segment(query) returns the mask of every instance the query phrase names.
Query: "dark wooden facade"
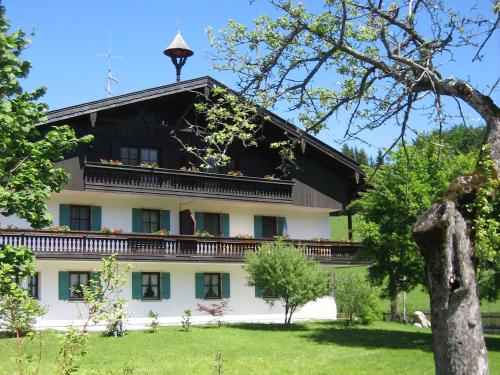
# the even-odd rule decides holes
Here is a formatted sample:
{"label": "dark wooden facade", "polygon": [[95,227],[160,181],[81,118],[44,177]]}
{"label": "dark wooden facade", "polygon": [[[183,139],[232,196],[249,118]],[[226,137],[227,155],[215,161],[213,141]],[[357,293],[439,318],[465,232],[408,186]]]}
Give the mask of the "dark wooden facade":
{"label": "dark wooden facade", "polygon": [[[345,209],[357,188],[356,182],[361,173],[357,164],[335,150],[309,135],[300,134],[298,130],[278,117],[271,115],[271,120],[263,127],[264,139],[258,147],[248,148],[235,144],[230,151],[232,162],[231,168],[218,168],[218,174],[186,172],[179,172],[180,168],[196,161],[191,155],[181,149],[180,144],[171,134],[178,136],[186,143],[195,144],[200,141],[188,130],[187,122],[203,124],[193,105],[199,98],[199,93],[205,93],[211,85],[221,85],[213,79],[207,77],[193,80],[49,112],[49,124],[68,124],[74,128],[78,135],[94,134],[94,141],[88,145],[83,145],[60,164],[71,173],[72,178],[66,188],[72,190],[106,191],[177,195],[281,203],[338,210]],[[296,135],[303,139],[303,145],[296,151],[297,161],[296,166],[287,177],[288,181],[266,181],[261,177],[274,173],[279,162],[278,155],[268,147],[266,143],[284,138],[286,132],[287,136]],[[153,171],[137,167],[133,168],[108,166],[101,168],[96,164],[102,159],[120,160],[120,147],[144,147],[157,149],[159,153],[159,169]],[[232,168],[241,170],[246,177],[229,177],[224,174]]]}

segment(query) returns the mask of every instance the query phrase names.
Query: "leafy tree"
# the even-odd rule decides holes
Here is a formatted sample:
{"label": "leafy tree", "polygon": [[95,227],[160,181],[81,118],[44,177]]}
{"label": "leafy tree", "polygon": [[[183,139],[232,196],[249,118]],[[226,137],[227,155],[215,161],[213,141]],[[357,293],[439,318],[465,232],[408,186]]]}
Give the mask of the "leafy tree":
{"label": "leafy tree", "polygon": [[419,215],[423,213],[430,204],[442,195],[451,181],[459,175],[474,168],[476,157],[471,153],[465,155],[454,151],[450,148],[439,147],[436,136],[424,139],[419,139],[414,146],[400,146],[386,156],[386,163],[379,167],[364,167],[367,176],[373,175],[366,190],[360,193],[360,198],[352,203],[351,207],[361,218],[364,223],[361,229],[361,236],[364,244],[363,255],[372,261],[372,265],[369,269],[370,280],[376,285],[383,286],[383,296],[391,299],[391,318],[399,321],[398,295],[402,291],[408,292],[416,286],[426,284],[424,265],[424,261],[412,235],[412,229]]}
{"label": "leafy tree", "polygon": [[338,313],[350,324],[359,321],[364,324],[368,324],[379,318],[380,308],[378,304],[378,299],[374,290],[366,281],[363,277],[354,273],[345,273],[335,275],[334,290],[334,295]]}
{"label": "leafy tree", "polygon": [[[54,163],[63,159],[63,153],[70,151],[77,147],[78,143],[90,141],[90,137],[77,138],[73,130],[66,126],[53,127],[42,134],[37,126],[46,122],[46,105],[37,101],[46,91],[42,88],[27,93],[22,90],[19,79],[26,78],[29,73],[31,66],[29,62],[20,60],[20,55],[29,43],[22,29],[9,34],[9,24],[5,16],[5,8],[0,5],[0,174],[0,211],[3,216],[15,215],[26,220],[36,229],[52,223],[45,202],[54,191],[59,191],[62,185],[68,181],[68,174],[62,168],[56,167]],[[28,360],[24,354],[24,346],[21,341],[21,333],[31,333],[33,320],[43,313],[43,309],[37,301],[31,299],[28,294],[15,280],[22,280],[35,272],[35,257],[29,249],[22,247],[1,246],[0,251],[0,293],[1,317],[16,334],[18,373],[25,373]]]}
{"label": "leafy tree", "polygon": [[0,88],[0,156],[0,210],[3,215],[8,216],[14,214],[27,220],[33,227],[38,228],[49,225],[52,220],[45,203],[52,193],[60,191],[62,185],[68,181],[69,175],[62,167],[56,167],[54,163],[63,159],[63,154],[76,148],[79,142],[89,142],[92,137],[77,138],[73,129],[67,126],[54,127],[42,135],[36,125],[45,123],[47,106],[37,100],[46,92],[44,88],[37,89],[32,92],[24,92],[18,80],[27,77],[31,67],[30,63],[19,59],[20,54],[29,43],[21,29],[8,35],[9,24],[5,16],[5,8],[0,6]]}
{"label": "leafy tree", "polygon": [[469,176],[460,176],[443,197],[429,208],[418,220],[413,232],[425,260],[430,287],[436,369],[438,373],[486,373],[488,367],[477,294],[477,283],[472,260],[474,238],[467,206],[487,179],[481,172],[490,171],[494,180],[500,175],[500,109],[490,96],[499,81],[491,75],[491,94],[483,94],[480,87],[473,85],[473,77],[464,79],[447,75],[446,64],[461,63],[463,58],[453,58],[456,52],[471,53],[472,62],[481,60],[500,21],[500,1],[494,0],[489,14],[481,14],[479,8],[468,9],[468,14],[462,14],[441,0],[415,0],[386,4],[382,1],[366,0],[325,0],[320,4],[314,3],[312,12],[304,4],[289,0],[268,0],[277,11],[257,18],[251,28],[233,21],[217,35],[210,33],[212,44],[216,50],[214,67],[238,73],[240,91],[261,105],[270,107],[284,103],[291,111],[300,112],[298,116],[306,130],[315,133],[322,129],[330,119],[343,109],[347,116],[347,137],[357,137],[362,130],[376,128],[390,121],[400,126],[394,144],[405,139],[409,121],[416,109],[434,119],[434,124],[442,128],[448,119],[443,102],[446,98],[462,112],[460,105],[465,104],[478,113],[487,125],[485,143],[492,146],[481,153],[483,160],[492,159],[492,169],[479,169]]}
{"label": "leafy tree", "polygon": [[244,268],[248,274],[248,284],[270,293],[274,298],[265,298],[266,302],[272,305],[277,300],[281,300],[285,308],[285,325],[289,325],[293,314],[298,308],[328,293],[328,280],[327,276],[318,263],[304,256],[302,250],[279,239],[275,243],[263,244],[257,252],[250,252],[246,255]]}

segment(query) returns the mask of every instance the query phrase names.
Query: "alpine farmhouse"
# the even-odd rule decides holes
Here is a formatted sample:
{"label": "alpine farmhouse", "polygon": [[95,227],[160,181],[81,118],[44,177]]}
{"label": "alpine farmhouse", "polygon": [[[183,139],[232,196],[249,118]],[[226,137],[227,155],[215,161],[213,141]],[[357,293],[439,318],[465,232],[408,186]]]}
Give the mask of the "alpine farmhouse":
{"label": "alpine farmhouse", "polygon": [[[361,171],[355,162],[312,136],[300,133],[298,129],[271,113],[263,126],[259,147],[246,148],[235,143],[230,150],[231,163],[228,167],[199,171],[189,167],[197,162],[192,155],[184,151],[173,134],[187,144],[199,142],[189,128],[188,123],[202,124],[203,120],[193,107],[200,94],[206,94],[214,85],[223,86],[212,78],[204,77],[48,112],[48,123],[40,126],[41,132],[54,125],[67,124],[74,128],[78,136],[94,135],[92,143],[82,145],[60,163],[71,175],[71,181],[47,203],[55,226],[65,230],[32,230],[28,223],[13,216],[1,218],[0,244],[26,245],[36,253],[38,273],[26,283],[31,295],[47,306],[47,315],[37,324],[41,327],[61,328],[77,323],[84,315],[80,285],[86,284],[100,266],[102,257],[117,253],[120,261],[133,264],[133,269],[122,292],[128,300],[128,328],[141,327],[149,323],[148,312],[158,313],[161,324],[176,324],[186,308],[193,310],[193,322],[203,322],[209,319],[196,311],[197,303],[208,304],[228,298],[230,311],[226,321],[283,321],[283,308],[278,302],[271,307],[264,300],[265,292],[248,286],[243,266],[245,253],[278,236],[303,247],[306,256],[319,260],[327,272],[332,272],[334,267],[349,264],[360,245],[350,242],[330,242],[329,214],[344,211],[358,189]],[[296,153],[296,166],[285,179],[272,179],[280,158],[267,144],[290,136],[301,137],[302,142]],[[336,311],[333,297],[326,297],[310,303],[296,313],[295,319],[335,319]]]}

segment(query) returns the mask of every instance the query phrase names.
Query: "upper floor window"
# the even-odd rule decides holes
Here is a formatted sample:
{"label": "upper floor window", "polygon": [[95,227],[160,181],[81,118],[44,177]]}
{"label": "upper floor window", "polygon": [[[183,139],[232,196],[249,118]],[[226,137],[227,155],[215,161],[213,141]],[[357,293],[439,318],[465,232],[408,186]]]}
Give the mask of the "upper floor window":
{"label": "upper floor window", "polygon": [[204,229],[205,230],[212,235],[216,236],[220,236],[221,235],[220,222],[220,214],[216,213],[203,213]]}
{"label": "upper floor window", "polygon": [[123,164],[128,165],[138,165],[139,163],[139,152],[138,148],[126,147],[121,147],[120,154],[120,159]]}
{"label": "upper floor window", "polygon": [[152,233],[157,232],[160,228],[160,211],[158,210],[151,210],[143,209],[142,212],[142,232],[147,233]]}
{"label": "upper floor window", "polygon": [[123,164],[128,165],[139,165],[142,163],[154,163],[159,164],[159,154],[158,149],[154,148],[148,148],[126,147],[120,147],[120,159]]}
{"label": "upper floor window", "polygon": [[157,163],[158,165],[158,149],[150,148],[141,148],[140,151],[140,162],[143,163]]}
{"label": "upper floor window", "polygon": [[90,206],[83,206],[71,205],[70,208],[70,226],[69,224],[71,230],[78,230],[89,231],[91,228],[91,223],[90,216],[91,218],[90,210],[91,210]]}
{"label": "upper floor window", "polygon": [[69,300],[81,300],[84,296],[82,286],[89,286],[90,276],[90,272],[69,272],[70,287],[70,291]]}

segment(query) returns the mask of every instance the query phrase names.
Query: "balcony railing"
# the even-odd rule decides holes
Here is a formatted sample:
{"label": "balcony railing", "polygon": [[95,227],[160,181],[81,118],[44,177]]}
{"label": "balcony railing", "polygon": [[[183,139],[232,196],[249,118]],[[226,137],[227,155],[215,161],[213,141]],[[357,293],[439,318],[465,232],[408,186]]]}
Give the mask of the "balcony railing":
{"label": "balcony railing", "polygon": [[[200,237],[180,235],[164,236],[129,234],[102,234],[91,232],[62,232],[27,230],[10,230],[0,232],[0,245],[26,246],[35,252],[39,258],[64,258],[97,259],[105,255],[117,254],[121,259],[136,260],[208,261],[217,262],[242,262],[246,253],[250,251],[254,251],[262,244],[273,240],[264,240],[212,237]],[[303,240],[286,240],[302,248],[305,256],[318,260],[323,263],[332,263],[343,264],[352,263],[355,253],[360,249],[360,244],[345,242],[315,242]],[[364,263],[362,260],[356,263]]]}
{"label": "balcony railing", "polygon": [[180,195],[253,201],[288,203],[292,203],[292,181],[276,180],[244,176],[240,177],[202,172],[191,172],[158,168],[148,168],[125,166],[106,165],[89,162],[85,164],[84,177],[85,190],[101,191],[133,192],[172,195]]}

